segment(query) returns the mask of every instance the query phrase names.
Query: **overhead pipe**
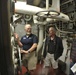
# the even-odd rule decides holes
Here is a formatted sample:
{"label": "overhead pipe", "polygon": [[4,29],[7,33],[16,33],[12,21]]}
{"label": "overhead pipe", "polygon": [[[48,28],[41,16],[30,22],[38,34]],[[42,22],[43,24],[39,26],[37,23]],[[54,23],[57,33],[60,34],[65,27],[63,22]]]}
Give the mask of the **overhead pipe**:
{"label": "overhead pipe", "polygon": [[26,2],[22,2],[18,1],[15,3],[15,13],[27,14],[34,15],[38,12],[41,11],[45,10],[44,9],[40,8],[39,7],[26,4]]}
{"label": "overhead pipe", "polygon": [[59,16],[53,16],[50,18],[60,20],[66,22],[66,21],[70,21],[69,16],[62,13],[61,12]]}
{"label": "overhead pipe", "polygon": [[46,0],[46,9],[50,8],[49,7],[49,0]]}
{"label": "overhead pipe", "polygon": [[[41,11],[36,13],[36,15],[40,17],[49,18],[50,20],[53,19],[60,20],[61,21],[65,21],[63,22],[67,21],[71,21],[70,20],[68,16],[69,15],[66,15],[62,13],[58,12],[54,10],[48,10],[50,11],[46,10],[48,11]],[[48,12],[52,13],[48,15]],[[57,13],[55,17],[54,13]],[[57,15],[58,14],[60,15]]]}
{"label": "overhead pipe", "polygon": [[48,9],[53,10],[60,12],[60,0],[52,0],[52,6]]}
{"label": "overhead pipe", "polygon": [[[32,5],[27,5],[26,2],[20,2],[20,1],[18,1],[15,3],[15,13],[21,13],[21,14],[30,14],[30,15],[35,15],[37,13],[42,11],[47,11],[46,9],[39,8],[40,7],[32,6]],[[70,20],[68,16],[62,13],[60,13],[60,15],[59,16],[54,16],[50,18],[57,19],[62,21],[69,21]],[[53,7],[55,3],[54,3],[54,1],[57,1],[55,0],[53,1],[54,4],[52,5],[52,7],[51,6],[49,10],[55,10],[56,12],[57,10],[55,10],[55,8]],[[58,12],[60,9],[58,9]],[[58,1],[58,0],[57,0]],[[59,7],[59,6],[58,7]],[[43,12],[44,13],[44,12]]]}
{"label": "overhead pipe", "polygon": [[52,5],[49,9],[49,10],[53,10],[61,13],[60,14],[59,16],[52,16],[52,19],[55,19],[63,21],[69,21],[70,20],[68,15],[64,14],[60,12],[60,0],[52,0]]}

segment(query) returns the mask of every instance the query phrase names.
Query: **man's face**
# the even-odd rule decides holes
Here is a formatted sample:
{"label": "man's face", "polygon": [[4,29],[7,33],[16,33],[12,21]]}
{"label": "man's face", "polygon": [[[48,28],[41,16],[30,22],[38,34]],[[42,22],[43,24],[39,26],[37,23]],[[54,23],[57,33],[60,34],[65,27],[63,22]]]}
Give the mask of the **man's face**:
{"label": "man's face", "polygon": [[28,24],[25,28],[26,34],[31,34],[31,26],[29,25]]}
{"label": "man's face", "polygon": [[51,36],[55,35],[55,31],[54,28],[50,27],[49,30],[49,36]]}

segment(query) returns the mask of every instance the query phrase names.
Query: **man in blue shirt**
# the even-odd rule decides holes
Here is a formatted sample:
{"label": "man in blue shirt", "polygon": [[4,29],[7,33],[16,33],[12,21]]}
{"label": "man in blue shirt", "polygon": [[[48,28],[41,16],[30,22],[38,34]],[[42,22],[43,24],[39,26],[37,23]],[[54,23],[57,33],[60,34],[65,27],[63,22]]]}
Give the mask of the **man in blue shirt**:
{"label": "man in blue shirt", "polygon": [[[26,36],[25,34],[21,39],[20,41],[19,38],[17,34],[15,34],[15,36],[19,45],[22,49],[21,51],[22,55],[22,60],[23,64],[27,69],[27,71],[33,70],[36,69],[37,60],[36,53],[35,55],[36,51],[35,53],[37,46],[38,40],[37,36],[31,33],[31,25],[30,24],[26,24],[25,27]],[[31,75],[27,72],[26,73],[25,75]]]}

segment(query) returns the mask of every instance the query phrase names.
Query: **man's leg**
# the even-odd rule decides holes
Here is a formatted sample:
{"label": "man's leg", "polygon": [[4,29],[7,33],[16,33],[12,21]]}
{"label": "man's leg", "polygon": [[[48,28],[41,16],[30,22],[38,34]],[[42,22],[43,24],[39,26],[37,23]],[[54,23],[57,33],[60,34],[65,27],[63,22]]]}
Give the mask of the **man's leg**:
{"label": "man's leg", "polygon": [[51,64],[49,59],[50,59],[49,53],[47,53],[46,58],[44,60],[43,72],[43,75],[49,75],[48,72],[49,72],[50,64]]}
{"label": "man's leg", "polygon": [[55,60],[54,58],[54,54],[53,56],[52,54],[51,59],[52,66],[54,70],[54,75],[59,75],[58,68],[58,60]]}
{"label": "man's leg", "polygon": [[28,61],[29,55],[28,54],[24,54],[22,60],[22,64],[27,70],[25,74],[23,75],[30,75],[30,72],[28,68]]}
{"label": "man's leg", "polygon": [[32,52],[31,52],[29,57],[28,60],[28,69],[29,69],[31,74],[33,75],[36,68],[37,62],[37,57],[35,53],[37,52],[34,51]]}

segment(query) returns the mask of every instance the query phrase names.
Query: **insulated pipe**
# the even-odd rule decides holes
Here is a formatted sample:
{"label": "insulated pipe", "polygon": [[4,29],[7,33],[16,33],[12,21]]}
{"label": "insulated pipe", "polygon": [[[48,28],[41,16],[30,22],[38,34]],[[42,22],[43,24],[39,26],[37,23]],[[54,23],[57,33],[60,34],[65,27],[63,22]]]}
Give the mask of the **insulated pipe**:
{"label": "insulated pipe", "polygon": [[52,0],[52,7],[49,8],[51,9],[52,8],[57,11],[60,12],[60,0]]}
{"label": "insulated pipe", "polygon": [[40,25],[39,28],[39,41],[37,49],[37,54],[41,48],[43,44],[43,25]]}
{"label": "insulated pipe", "polygon": [[50,8],[49,7],[49,0],[46,0],[46,9]]}
{"label": "insulated pipe", "polygon": [[66,15],[62,13],[61,12],[59,16],[53,16],[50,18],[55,19],[62,21],[65,21],[63,22],[68,21],[70,20],[68,16],[69,15]]}
{"label": "insulated pipe", "polygon": [[[58,13],[60,14],[56,16],[51,15],[55,13],[57,12],[54,11],[54,13],[52,12],[54,10],[49,10],[50,11],[46,10],[48,11],[41,11],[35,14],[38,15],[36,16],[43,17],[53,19],[59,20],[62,21],[69,21],[70,20],[68,16],[62,13]],[[53,13],[51,14],[47,15],[49,14],[46,15],[46,12],[47,14],[48,12],[52,13],[51,12]]]}
{"label": "insulated pipe", "polygon": [[[50,10],[54,10],[60,12],[60,0],[52,0],[52,6],[48,9]],[[70,20],[68,16],[62,13],[61,12],[59,16],[55,16],[51,18],[56,19],[63,21],[69,21]]]}
{"label": "insulated pipe", "polygon": [[35,6],[29,5],[27,5],[26,2],[22,2],[18,1],[15,3],[15,12],[18,13],[26,14],[35,15],[37,12],[45,10],[43,9]]}
{"label": "insulated pipe", "polygon": [[[16,13],[27,14],[34,15],[39,12],[41,11],[48,11],[46,10],[35,6],[29,5],[27,5],[26,2],[21,2],[17,1],[15,4],[15,11]],[[63,21],[69,21],[70,20],[68,16],[62,13],[61,12],[59,16],[55,16],[51,17],[51,18]],[[54,10],[54,8],[52,7],[48,10],[52,10],[50,9]],[[43,13],[44,13],[45,12],[43,12]]]}

